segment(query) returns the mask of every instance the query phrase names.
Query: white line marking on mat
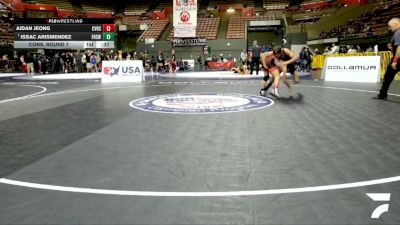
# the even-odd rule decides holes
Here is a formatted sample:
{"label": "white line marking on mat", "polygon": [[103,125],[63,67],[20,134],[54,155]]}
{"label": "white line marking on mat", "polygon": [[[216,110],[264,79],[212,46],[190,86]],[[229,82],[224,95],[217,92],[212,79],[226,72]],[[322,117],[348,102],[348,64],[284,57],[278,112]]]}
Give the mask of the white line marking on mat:
{"label": "white line marking on mat", "polygon": [[44,87],[35,85],[17,85],[20,86],[35,87],[43,89],[41,91],[28,95],[14,98],[3,100],[0,101],[0,103],[10,102],[19,100],[28,98],[36,96],[41,94],[42,93],[46,92],[48,90]]}
{"label": "white line marking on mat", "polygon": [[[54,92],[40,95],[38,95],[46,91],[39,92],[34,94],[35,95],[30,95],[17,98],[8,99],[6,100],[0,101],[0,103],[16,101],[26,99],[38,97],[50,96],[64,94],[74,93],[85,92],[103,90],[109,90],[120,89],[131,88],[136,87],[136,88],[149,86],[152,87],[173,86],[174,86],[174,84],[168,85],[156,84],[154,85],[143,85],[121,86],[114,87],[96,88],[90,89],[74,90],[66,91]],[[378,93],[378,91],[374,91],[357,89],[353,89],[334,87],[315,86],[299,85],[294,85],[292,86],[305,87],[316,88],[327,89],[340,90],[353,91],[371,93]],[[210,82],[206,82],[202,81],[202,82],[193,84],[192,86],[202,86],[210,85],[214,84]],[[400,97],[400,94],[396,94],[388,93],[388,95],[399,97]],[[246,84],[252,86],[260,85],[255,83],[256,84]]]}
{"label": "white line marking on mat", "polygon": [[114,190],[102,189],[85,188],[62,186],[42,184],[27,182],[12,180],[4,178],[0,179],[0,183],[24,187],[46,190],[80,193],[94,194],[111,195],[136,196],[172,197],[220,197],[243,196],[269,195],[282,194],[302,193],[322,191],[345,189],[382,184],[400,181],[400,176],[396,176],[394,177],[384,178],[380,179],[365,181],[350,183],[339,184],[319,186],[297,188],[275,189],[267,190],[237,191],[215,192],[165,192],[143,191]]}

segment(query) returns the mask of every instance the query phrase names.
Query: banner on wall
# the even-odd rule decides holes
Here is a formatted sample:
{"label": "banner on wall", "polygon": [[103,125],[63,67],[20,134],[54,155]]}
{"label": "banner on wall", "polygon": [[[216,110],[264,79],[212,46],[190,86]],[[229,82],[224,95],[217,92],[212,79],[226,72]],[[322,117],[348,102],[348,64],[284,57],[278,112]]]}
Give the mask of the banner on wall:
{"label": "banner on wall", "polygon": [[323,71],[323,75],[326,81],[335,81],[356,82],[379,83],[380,79],[380,56],[355,56],[353,57],[327,57],[325,63]]}
{"label": "banner on wall", "polygon": [[173,6],[173,25],[174,27],[183,26],[189,26],[196,27],[197,25],[197,0],[172,0],[174,1]]}
{"label": "banner on wall", "polygon": [[178,27],[174,27],[174,37],[184,37],[182,38],[189,37],[196,37],[196,27],[190,26],[180,26]]}
{"label": "banner on wall", "polygon": [[172,39],[171,40],[171,46],[174,47],[182,47],[199,46],[204,46],[207,44],[205,38],[174,38]]}
{"label": "banner on wall", "polygon": [[145,44],[154,44],[155,42],[155,38],[145,38]]}

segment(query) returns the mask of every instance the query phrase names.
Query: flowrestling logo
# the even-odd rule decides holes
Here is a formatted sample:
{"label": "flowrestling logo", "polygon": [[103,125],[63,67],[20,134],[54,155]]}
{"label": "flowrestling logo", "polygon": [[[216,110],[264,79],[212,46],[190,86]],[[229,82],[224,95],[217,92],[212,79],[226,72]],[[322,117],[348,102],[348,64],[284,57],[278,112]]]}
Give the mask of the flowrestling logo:
{"label": "flowrestling logo", "polygon": [[132,101],[129,105],[134,108],[146,111],[165,113],[195,114],[210,113],[219,113],[238,112],[263,108],[273,105],[275,101],[264,97],[251,95],[226,93],[221,94],[211,93],[192,94],[186,93],[178,94],[156,96],[146,97]]}

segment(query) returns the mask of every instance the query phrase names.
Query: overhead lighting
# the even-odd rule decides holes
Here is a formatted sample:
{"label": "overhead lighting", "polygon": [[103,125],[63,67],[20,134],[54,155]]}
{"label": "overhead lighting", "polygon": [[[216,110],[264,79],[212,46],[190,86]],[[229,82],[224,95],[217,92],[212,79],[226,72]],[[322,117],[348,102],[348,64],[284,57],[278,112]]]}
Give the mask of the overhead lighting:
{"label": "overhead lighting", "polygon": [[227,12],[230,13],[234,13],[235,11],[236,10],[231,7],[227,9]]}

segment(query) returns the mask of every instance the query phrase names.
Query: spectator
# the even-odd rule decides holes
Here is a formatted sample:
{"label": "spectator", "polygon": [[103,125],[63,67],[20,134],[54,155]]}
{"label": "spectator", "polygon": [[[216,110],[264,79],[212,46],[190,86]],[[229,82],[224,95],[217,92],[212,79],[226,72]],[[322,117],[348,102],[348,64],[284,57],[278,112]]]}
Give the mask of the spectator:
{"label": "spectator", "polygon": [[51,67],[50,58],[44,54],[41,54],[39,59],[41,63],[40,66],[40,72],[43,74],[47,74],[48,72],[49,67]]}
{"label": "spectator", "polygon": [[369,37],[373,36],[373,33],[370,27],[371,26],[367,26],[366,24],[365,33],[367,37]]}
{"label": "spectator", "polygon": [[339,53],[340,47],[338,46],[334,43],[332,45],[331,51],[327,54],[329,55],[334,54],[338,54]]}
{"label": "spectator", "polygon": [[357,45],[356,48],[357,53],[362,53],[363,51],[361,47],[359,46],[361,45]]}
{"label": "spectator", "polygon": [[251,60],[250,71],[250,75],[254,74],[253,73],[254,66],[256,66],[256,75],[258,75],[259,71],[260,57],[261,51],[261,47],[257,44],[257,40],[254,40],[253,43],[253,45],[251,49],[251,53],[252,55]]}
{"label": "spectator", "polygon": [[61,56],[62,64],[62,70],[60,71],[65,71],[66,65],[66,53],[64,52],[62,52],[60,58]]}
{"label": "spectator", "polygon": [[53,68],[53,72],[57,73],[62,71],[62,63],[63,63],[61,58],[58,52],[53,56],[52,62],[53,61],[54,66]]}
{"label": "spectator", "polygon": [[240,60],[242,65],[246,65],[247,63],[247,53],[245,48],[244,50],[241,54],[240,56]]}
{"label": "spectator", "polygon": [[305,48],[304,46],[299,54],[300,66],[300,70],[303,71],[304,71],[307,63],[307,57]]}
{"label": "spectator", "polygon": [[134,51],[131,57],[132,60],[138,60],[139,59],[136,51]]}
{"label": "spectator", "polygon": [[76,66],[77,72],[81,73],[82,72],[83,72],[82,54],[81,54],[80,50],[77,50],[74,54],[74,63]]}
{"label": "spectator", "polygon": [[199,54],[197,58],[197,62],[199,66],[199,70],[202,70],[203,69],[203,65],[201,55]]}
{"label": "spectator", "polygon": [[65,71],[66,73],[69,72],[73,71],[73,65],[74,59],[72,55],[72,53],[67,52],[66,57],[66,61],[65,66],[66,64]]}
{"label": "spectator", "polygon": [[236,67],[231,68],[230,72],[231,71],[234,71],[232,72],[237,73],[241,75],[245,75],[249,74],[249,70],[248,70],[246,65],[238,65],[240,66],[236,68]]}
{"label": "spectator", "polygon": [[308,47],[307,49],[306,47],[306,57],[307,55],[306,60],[306,68],[309,72],[311,70],[311,66],[313,55],[313,54]]}
{"label": "spectator", "polygon": [[177,67],[176,63],[176,59],[174,49],[172,52],[171,58],[168,65],[169,67],[169,72],[171,73],[175,73],[176,71],[176,67]]}
{"label": "spectator", "polygon": [[164,70],[165,60],[164,56],[162,52],[163,51],[159,51],[159,54],[157,58],[157,66],[156,70],[158,71],[162,71]]}
{"label": "spectator", "polygon": [[1,65],[4,72],[8,72],[9,68],[9,59],[7,54],[4,54],[2,57],[2,65]]}
{"label": "spectator", "polygon": [[91,72],[97,72],[98,70],[97,63],[97,61],[98,63],[97,58],[94,52],[92,52],[90,57],[90,61],[91,69],[90,67]]}
{"label": "spectator", "polygon": [[330,48],[331,47],[327,46],[324,51],[323,55],[328,55],[330,51]]}
{"label": "spectator", "polygon": [[224,60],[223,54],[221,53],[218,61],[219,61],[223,62]]}
{"label": "spectator", "polygon": [[33,77],[34,75],[34,67],[33,58],[31,54],[32,53],[27,53],[26,58],[25,56],[24,60],[26,64],[27,70],[27,72],[28,76],[30,73]]}
{"label": "spectator", "polygon": [[351,46],[349,46],[347,53],[349,54],[353,54],[357,53],[357,51],[352,44]]}
{"label": "spectator", "polygon": [[157,61],[153,55],[151,58],[150,65],[151,63],[151,70],[152,72],[157,71]]}
{"label": "spectator", "polygon": [[[171,72],[175,73],[176,71],[176,61],[175,50],[172,50],[171,53],[171,58],[168,65],[169,67],[169,72]],[[143,52],[143,57],[145,58],[144,54]]]}

